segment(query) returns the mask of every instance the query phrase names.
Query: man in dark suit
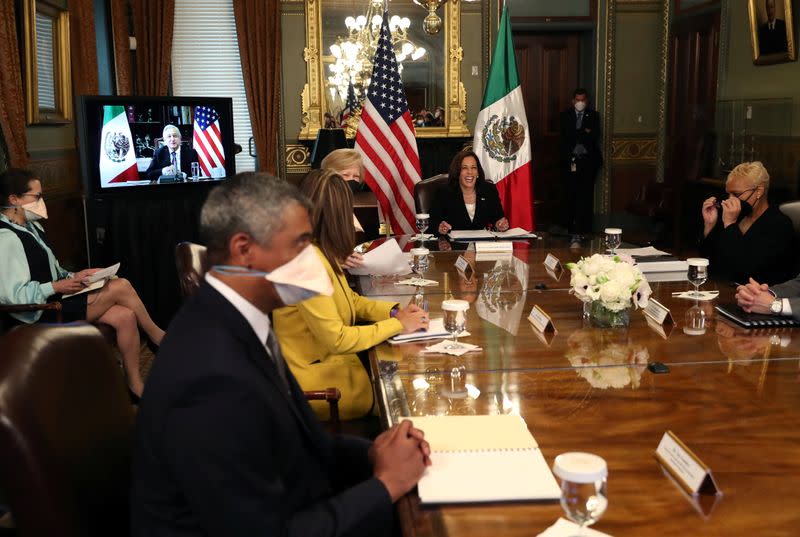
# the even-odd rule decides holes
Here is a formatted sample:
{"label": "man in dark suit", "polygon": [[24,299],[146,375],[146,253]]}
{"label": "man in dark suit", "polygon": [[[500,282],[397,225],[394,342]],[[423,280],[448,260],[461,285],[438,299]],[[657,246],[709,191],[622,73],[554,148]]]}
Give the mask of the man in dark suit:
{"label": "man in dark suit", "polygon": [[191,164],[198,161],[198,154],[192,147],[181,147],[181,134],[178,128],[173,125],[166,125],[163,130],[162,136],[164,145],[157,149],[154,153],[153,158],[146,172],[146,178],[152,182],[156,182],[160,176],[174,176],[179,171],[191,177]]}
{"label": "man in dark suit", "polygon": [[[390,533],[393,502],[414,487],[429,461],[429,446],[407,420],[377,437],[374,443],[354,437],[332,436],[323,430],[284,361],[267,316],[274,309],[309,297],[309,282],[320,281],[314,262],[321,264],[309,245],[311,236],[308,201],[289,183],[264,174],[247,173],[238,175],[212,191],[201,212],[201,230],[212,267],[198,291],[185,304],[173,320],[159,350],[139,407],[132,478],[131,516],[133,537],[246,536],[369,536]],[[290,277],[276,284],[266,279],[281,272]]]}
{"label": "man in dark suit", "polygon": [[598,169],[602,166],[603,160],[599,143],[601,122],[599,113],[589,107],[587,90],[579,88],[573,92],[572,107],[562,112],[560,119],[560,159],[563,180],[568,196],[566,225],[576,241],[580,234],[592,232],[593,199],[594,184]]}
{"label": "man in dark suit", "polygon": [[759,26],[758,35],[758,40],[759,50],[762,55],[781,53],[786,53],[788,50],[787,33],[785,21],[781,19],[776,19],[776,9],[775,0],[766,0],[765,5],[767,16],[767,22]]}

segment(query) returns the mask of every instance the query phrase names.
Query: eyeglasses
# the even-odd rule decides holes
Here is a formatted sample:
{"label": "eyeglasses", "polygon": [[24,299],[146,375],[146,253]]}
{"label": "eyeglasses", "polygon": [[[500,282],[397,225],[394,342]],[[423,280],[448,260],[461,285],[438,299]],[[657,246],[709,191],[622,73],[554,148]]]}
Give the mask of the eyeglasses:
{"label": "eyeglasses", "polygon": [[741,199],[741,196],[749,192],[753,192],[753,191],[757,190],[758,187],[754,187],[750,189],[749,189],[739,192],[728,192],[728,195],[731,196],[736,197]]}
{"label": "eyeglasses", "polygon": [[43,199],[43,193],[41,192],[37,193],[25,193],[21,195],[21,197],[28,196],[32,196],[36,198],[37,200],[38,201],[42,199]]}

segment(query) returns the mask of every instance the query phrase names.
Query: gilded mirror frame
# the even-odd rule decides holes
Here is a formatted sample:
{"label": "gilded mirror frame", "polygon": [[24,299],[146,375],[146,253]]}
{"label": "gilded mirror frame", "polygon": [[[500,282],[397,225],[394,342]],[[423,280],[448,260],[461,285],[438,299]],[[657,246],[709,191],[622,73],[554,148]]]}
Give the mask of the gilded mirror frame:
{"label": "gilded mirror frame", "polygon": [[[445,95],[445,127],[416,128],[417,138],[469,137],[472,133],[466,124],[466,92],[461,79],[461,62],[463,58],[463,50],[461,46],[461,0],[448,0],[444,6],[444,37],[446,50],[444,55]],[[303,54],[306,65],[306,82],[301,93],[302,125],[298,138],[302,140],[313,140],[324,123],[324,115],[326,111],[325,94],[325,81],[322,54],[322,0],[305,0],[305,18],[306,44]],[[413,23],[423,24],[424,10],[420,9],[420,18]]]}
{"label": "gilded mirror frame", "polygon": [[[72,95],[69,42],[69,12],[41,0],[23,0],[24,40],[26,117],[27,124],[67,124],[72,118]],[[53,77],[55,96],[55,108],[44,108],[40,106],[39,93],[37,36],[36,31],[36,18],[38,12],[52,21],[53,27],[52,59],[54,72]]]}

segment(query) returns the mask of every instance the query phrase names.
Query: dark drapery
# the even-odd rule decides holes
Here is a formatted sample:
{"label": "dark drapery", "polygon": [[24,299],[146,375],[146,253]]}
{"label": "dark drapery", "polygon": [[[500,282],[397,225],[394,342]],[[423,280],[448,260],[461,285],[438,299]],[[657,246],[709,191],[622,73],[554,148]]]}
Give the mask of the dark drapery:
{"label": "dark drapery", "polygon": [[166,95],[168,87],[168,82],[174,26],[174,5],[171,1],[151,0],[138,0],[132,3],[135,35],[137,40],[136,63],[136,78],[135,91],[136,95]]}
{"label": "dark drapery", "polygon": [[129,38],[131,34],[130,13],[130,5],[128,0],[111,0],[110,5],[114,52],[115,69],[117,93],[119,95],[129,95],[133,94],[131,59],[130,44]]}
{"label": "dark drapery", "polygon": [[93,8],[93,0],[69,0],[68,4],[70,15],[70,49],[73,91],[75,95],[93,95],[98,93],[98,72],[94,9]]}
{"label": "dark drapery", "polygon": [[20,55],[16,27],[15,0],[0,0],[0,58],[3,58],[3,66],[0,71],[0,124],[8,153],[8,158],[11,166],[24,167],[28,165],[27,141],[25,126],[25,114]]}
{"label": "dark drapery", "polygon": [[243,76],[260,171],[275,173],[277,158],[277,133],[279,128],[281,52],[280,0],[234,0],[233,4]]}

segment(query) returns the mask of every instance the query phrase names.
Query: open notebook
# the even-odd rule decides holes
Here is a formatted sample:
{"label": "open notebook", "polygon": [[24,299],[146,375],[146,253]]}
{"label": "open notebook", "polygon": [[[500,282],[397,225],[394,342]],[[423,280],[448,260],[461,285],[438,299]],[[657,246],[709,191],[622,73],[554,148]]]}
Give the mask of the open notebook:
{"label": "open notebook", "polygon": [[430,443],[432,466],[428,467],[418,484],[418,494],[423,504],[482,502],[526,500],[552,500],[560,498],[560,489],[535,440],[521,417],[509,415],[480,415],[476,416],[440,416],[411,418],[415,426],[424,431],[426,440]]}

